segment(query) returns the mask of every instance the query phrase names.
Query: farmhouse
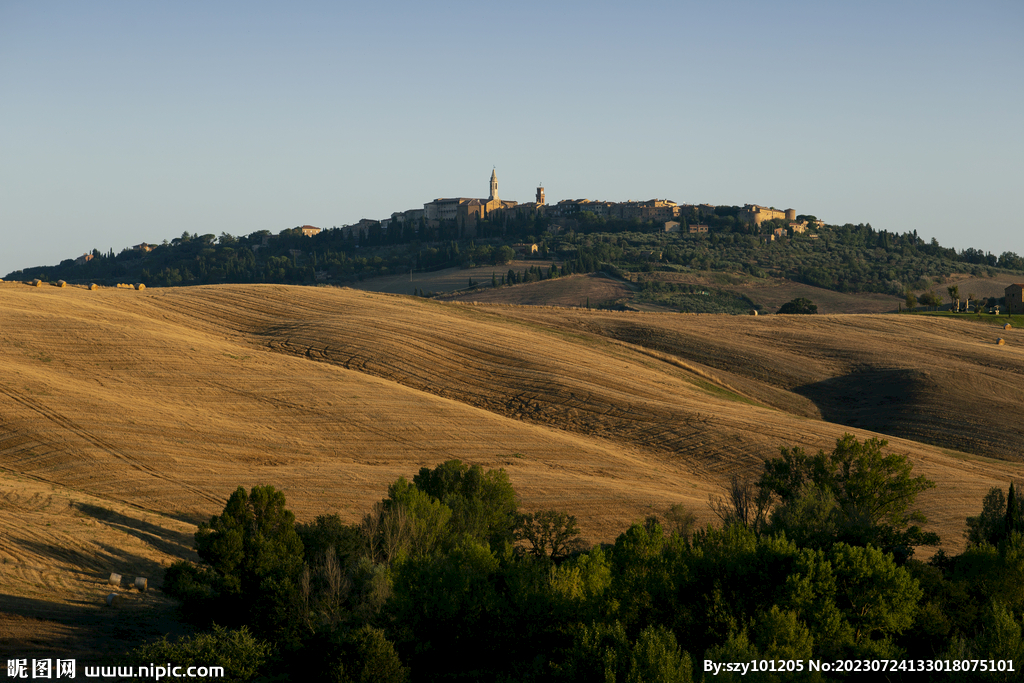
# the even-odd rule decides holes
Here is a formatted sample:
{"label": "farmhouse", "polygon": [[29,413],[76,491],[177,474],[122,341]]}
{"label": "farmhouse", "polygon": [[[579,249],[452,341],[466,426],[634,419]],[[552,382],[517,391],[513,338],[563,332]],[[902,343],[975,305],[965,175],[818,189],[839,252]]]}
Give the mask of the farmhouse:
{"label": "farmhouse", "polygon": [[1024,284],[1020,283],[1012,284],[1005,288],[1005,296],[1007,312],[1012,314],[1015,313],[1019,314],[1024,312]]}

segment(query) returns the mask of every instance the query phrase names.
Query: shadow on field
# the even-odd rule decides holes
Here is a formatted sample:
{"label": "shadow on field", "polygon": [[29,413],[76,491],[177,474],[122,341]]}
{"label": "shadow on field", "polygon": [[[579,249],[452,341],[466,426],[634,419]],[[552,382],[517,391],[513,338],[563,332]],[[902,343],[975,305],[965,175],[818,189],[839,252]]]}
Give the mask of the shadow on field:
{"label": "shadow on field", "polygon": [[191,555],[193,546],[193,534],[169,529],[153,523],[141,520],[95,505],[80,503],[75,506],[82,513],[139,539],[159,551],[173,556],[184,557]]}
{"label": "shadow on field", "polygon": [[927,373],[911,369],[870,369],[794,388],[795,392],[811,400],[819,409],[823,418],[829,422],[901,436],[908,424],[917,421],[920,410],[918,404],[930,384]]}
{"label": "shadow on field", "polygon": [[[130,590],[135,577],[147,577],[150,590],[159,589],[163,582],[164,567],[159,561],[139,555],[105,542],[93,542],[83,549],[66,547],[27,538],[19,543],[23,549],[52,563],[52,573],[47,572],[44,581],[54,584],[54,590],[58,592],[63,590],[62,586],[81,583],[103,590]],[[118,586],[107,583],[111,573],[121,574],[122,578]]]}
{"label": "shadow on field", "polygon": [[129,600],[117,608],[102,607],[106,590],[97,590],[95,604],[66,604],[0,593],[0,651],[8,653],[9,657],[28,658],[70,657],[79,659],[79,665],[123,662],[123,653],[148,641],[155,640],[164,635],[179,636],[189,633],[192,629],[180,621],[177,608],[169,600],[150,601],[137,594],[121,593]]}

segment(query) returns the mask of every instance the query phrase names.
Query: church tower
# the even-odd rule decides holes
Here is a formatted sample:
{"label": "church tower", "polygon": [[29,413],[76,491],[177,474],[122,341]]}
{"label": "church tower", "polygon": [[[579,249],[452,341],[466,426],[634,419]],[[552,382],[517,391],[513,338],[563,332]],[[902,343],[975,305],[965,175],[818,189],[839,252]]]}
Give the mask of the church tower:
{"label": "church tower", "polygon": [[489,201],[499,201],[498,190],[498,182],[496,176],[496,170],[492,170],[492,175],[490,181],[490,194]]}

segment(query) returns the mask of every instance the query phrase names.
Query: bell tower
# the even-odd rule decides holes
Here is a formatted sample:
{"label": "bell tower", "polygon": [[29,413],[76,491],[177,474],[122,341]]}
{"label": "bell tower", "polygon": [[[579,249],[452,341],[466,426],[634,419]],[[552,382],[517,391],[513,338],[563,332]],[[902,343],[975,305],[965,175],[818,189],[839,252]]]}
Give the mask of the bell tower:
{"label": "bell tower", "polygon": [[492,169],[492,175],[490,181],[490,194],[489,201],[499,201],[498,190],[498,182],[496,176],[496,169]]}

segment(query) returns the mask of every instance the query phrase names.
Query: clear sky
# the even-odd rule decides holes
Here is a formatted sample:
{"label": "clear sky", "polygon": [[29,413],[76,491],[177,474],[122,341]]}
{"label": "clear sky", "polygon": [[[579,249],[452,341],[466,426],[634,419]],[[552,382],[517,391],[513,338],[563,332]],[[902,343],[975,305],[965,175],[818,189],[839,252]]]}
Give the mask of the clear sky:
{"label": "clear sky", "polygon": [[623,2],[376,2],[270,3],[0,2],[0,275],[19,268],[57,263],[95,248],[105,251],[192,233],[240,234],[309,224],[326,227],[382,218],[442,196],[486,197],[491,167],[497,168],[502,198],[529,202],[542,181],[549,201],[581,197],[610,200],[665,198],[683,203],[764,204],[816,215],[830,223],[871,223],[877,230],[912,231],[957,248],[1024,252],[1024,220],[1018,204],[1024,192],[1024,3],[991,1]]}

